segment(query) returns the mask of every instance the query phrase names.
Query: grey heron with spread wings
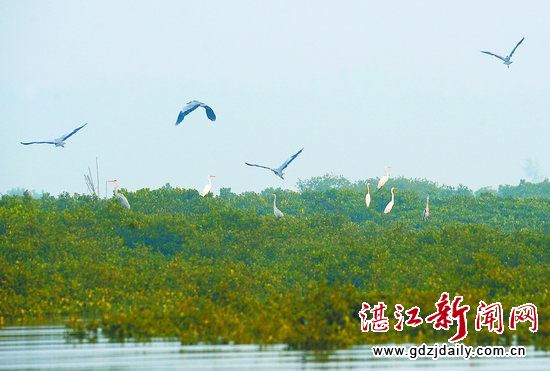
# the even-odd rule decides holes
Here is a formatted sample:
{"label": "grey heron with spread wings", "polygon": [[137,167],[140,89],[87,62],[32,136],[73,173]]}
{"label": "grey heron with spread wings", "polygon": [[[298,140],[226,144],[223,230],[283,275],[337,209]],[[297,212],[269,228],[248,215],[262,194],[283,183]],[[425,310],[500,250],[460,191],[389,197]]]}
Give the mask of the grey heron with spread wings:
{"label": "grey heron with spread wings", "polygon": [[283,176],[284,174],[283,172],[286,168],[303,150],[303,148],[293,155],[280,166],[277,168],[271,168],[266,166],[248,163],[249,162],[245,162],[246,165],[251,166],[258,167],[270,170],[271,171],[276,175],[282,179],[284,180]]}
{"label": "grey heron with spread wings", "polygon": [[20,143],[24,145],[37,144],[52,144],[56,146],[54,147],[64,147],[65,143],[66,140],[75,134],[81,129],[88,124],[86,122],[85,124],[75,129],[71,132],[58,138],[48,141],[42,141],[26,142],[22,142]]}
{"label": "grey heron with spread wings", "polygon": [[510,64],[512,64],[513,63],[511,59],[515,51],[518,47],[524,40],[525,38],[523,37],[516,45],[513,49],[508,56],[504,57],[501,56],[488,51],[481,51],[481,52],[495,57],[503,61],[503,64],[507,66],[509,69]]}
{"label": "grey heron with spread wings", "polygon": [[175,125],[178,126],[184,119],[188,114],[200,107],[202,107],[205,109],[207,117],[212,121],[216,121],[216,116],[212,108],[205,104],[201,102],[196,100],[192,100],[186,104],[180,112],[177,118]]}

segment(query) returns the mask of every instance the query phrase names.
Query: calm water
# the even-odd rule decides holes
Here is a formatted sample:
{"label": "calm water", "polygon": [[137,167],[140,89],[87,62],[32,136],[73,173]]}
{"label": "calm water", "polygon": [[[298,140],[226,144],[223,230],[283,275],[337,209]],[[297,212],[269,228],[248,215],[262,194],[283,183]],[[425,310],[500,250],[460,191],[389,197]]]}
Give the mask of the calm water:
{"label": "calm water", "polygon": [[406,359],[373,359],[369,345],[350,349],[335,351],[321,358],[310,352],[284,350],[285,346],[275,346],[260,350],[258,346],[251,345],[197,346],[183,346],[175,341],[154,341],[147,343],[113,343],[104,338],[100,338],[97,343],[80,343],[66,340],[66,329],[61,326],[29,326],[25,327],[7,327],[0,329],[0,370],[9,369],[133,369],[309,369],[383,369],[388,370],[437,368],[446,369],[510,369],[548,370],[550,362],[550,353],[527,349],[528,357],[523,359],[478,359],[465,361],[456,359],[422,360],[410,361]]}

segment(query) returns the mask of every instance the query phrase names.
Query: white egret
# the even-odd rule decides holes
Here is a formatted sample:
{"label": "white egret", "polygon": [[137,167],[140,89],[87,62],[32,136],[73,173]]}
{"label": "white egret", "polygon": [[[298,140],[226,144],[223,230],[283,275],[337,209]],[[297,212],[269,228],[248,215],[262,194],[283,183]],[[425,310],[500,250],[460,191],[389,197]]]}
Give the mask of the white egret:
{"label": "white egret", "polygon": [[119,201],[124,208],[128,209],[132,208],[131,207],[126,197],[119,191],[119,186],[118,181],[117,179],[109,181],[107,181],[114,184],[114,188],[113,192],[115,196],[119,199]]}
{"label": "white egret", "polygon": [[512,64],[513,63],[511,59],[515,51],[518,47],[524,40],[526,38],[522,38],[516,45],[513,49],[508,56],[504,57],[501,56],[488,51],[481,51],[481,52],[495,57],[498,58],[503,61],[503,64],[507,66],[509,69],[510,64]]}
{"label": "white egret", "polygon": [[279,210],[276,204],[277,197],[276,194],[273,194],[274,198],[273,204],[273,208],[274,214],[276,218],[284,218],[284,214]]}
{"label": "white egret", "polygon": [[426,206],[423,213],[423,220],[427,222],[428,222],[430,217],[429,200],[429,195],[427,195],[426,202]]}
{"label": "white egret", "polygon": [[209,175],[208,178],[208,184],[204,186],[202,193],[201,191],[201,196],[204,197],[208,195],[211,191],[213,186],[212,183],[212,178],[216,177],[213,175]]}
{"label": "white egret", "polygon": [[109,183],[113,183],[113,189],[114,187],[113,191],[118,191],[119,187],[119,184],[117,179],[113,179],[115,180],[109,180],[105,182]]}
{"label": "white egret", "polygon": [[187,115],[199,107],[203,107],[205,109],[207,117],[212,121],[216,121],[216,116],[212,108],[205,104],[201,102],[196,100],[192,100],[186,104],[180,112],[177,118],[175,125],[178,126],[184,119]]}
{"label": "white egret", "polygon": [[378,183],[377,189],[379,190],[380,189],[384,186],[389,179],[390,175],[389,173],[389,169],[391,169],[391,166],[385,166],[385,175],[381,177]]}
{"label": "white egret", "polygon": [[127,199],[123,194],[118,191],[114,193],[116,194],[115,195],[119,200],[122,206],[127,209],[131,209],[131,207]]}
{"label": "white egret", "polygon": [[365,197],[365,201],[367,208],[370,207],[371,200],[370,187],[370,183],[367,183],[367,193]]}
{"label": "white egret", "polygon": [[56,146],[54,147],[64,147],[65,143],[65,141],[85,126],[88,124],[86,122],[85,124],[75,129],[71,132],[58,138],[48,141],[42,141],[26,142],[22,142],[20,143],[24,145],[37,144],[52,144]]}
{"label": "white egret", "polygon": [[384,214],[386,214],[390,213],[394,205],[395,198],[394,193],[395,188],[393,186],[391,189],[391,200],[386,206],[384,210]]}
{"label": "white egret", "polygon": [[303,148],[293,155],[279,167],[277,168],[271,168],[266,166],[248,163],[249,162],[245,162],[246,165],[251,166],[258,167],[270,170],[276,175],[282,179],[284,180],[283,176],[283,172],[286,167],[303,151]]}

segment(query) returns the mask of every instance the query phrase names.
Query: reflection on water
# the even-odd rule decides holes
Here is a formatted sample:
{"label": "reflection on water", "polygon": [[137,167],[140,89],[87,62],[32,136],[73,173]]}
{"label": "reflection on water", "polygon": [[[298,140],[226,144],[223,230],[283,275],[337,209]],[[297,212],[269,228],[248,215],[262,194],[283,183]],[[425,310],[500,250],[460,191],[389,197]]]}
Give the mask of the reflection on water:
{"label": "reflection on water", "polygon": [[146,343],[113,343],[101,336],[96,343],[80,343],[67,340],[65,327],[60,326],[30,326],[26,327],[7,327],[0,329],[0,369],[179,369],[202,369],[206,368],[233,369],[339,369],[361,368],[394,370],[414,368],[471,369],[535,369],[546,370],[550,360],[549,353],[528,348],[527,353],[528,357],[524,359],[478,359],[466,361],[461,359],[418,360],[373,358],[369,346],[355,347],[351,349],[334,351],[321,357],[312,352],[285,350],[285,346],[272,346],[262,349],[255,345],[183,346],[177,341],[154,341]]}

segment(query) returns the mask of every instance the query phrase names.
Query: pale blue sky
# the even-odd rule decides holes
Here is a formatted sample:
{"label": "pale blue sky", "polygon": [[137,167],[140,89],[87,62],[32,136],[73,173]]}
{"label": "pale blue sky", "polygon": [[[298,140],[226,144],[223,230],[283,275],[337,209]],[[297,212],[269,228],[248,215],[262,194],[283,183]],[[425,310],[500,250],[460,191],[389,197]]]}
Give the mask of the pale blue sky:
{"label": "pale blue sky", "polygon": [[[269,186],[293,188],[297,180],[332,172],[353,180],[382,175],[385,164],[392,164],[393,175],[424,178],[450,185],[464,184],[472,188],[516,182],[524,176],[523,165],[527,157],[539,162],[541,175],[550,175],[550,1],[340,1],[0,1],[0,192],[17,186],[51,192],[86,192],[83,173],[99,157],[102,178],[118,178],[123,187],[133,190],[146,187],[157,188],[169,181],[173,186],[202,188],[209,174],[217,175],[214,188],[231,187],[234,191],[259,190]],[[180,107],[194,98],[212,105],[219,119],[213,125],[202,112],[193,112],[180,127],[173,126]],[[305,151],[287,170],[285,182],[264,170],[244,166],[245,161],[277,166],[303,145]],[[70,140],[64,149],[46,145],[22,146],[19,141],[54,138],[86,122],[90,124]],[[478,52],[483,49],[506,55],[522,36],[527,38],[517,51],[509,70],[496,59]]]}

